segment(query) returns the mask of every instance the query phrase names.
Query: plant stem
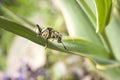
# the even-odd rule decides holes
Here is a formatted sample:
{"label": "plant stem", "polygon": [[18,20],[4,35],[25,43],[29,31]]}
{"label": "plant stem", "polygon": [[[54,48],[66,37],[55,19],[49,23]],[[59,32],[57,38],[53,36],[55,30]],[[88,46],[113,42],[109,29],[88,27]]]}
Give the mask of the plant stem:
{"label": "plant stem", "polygon": [[106,34],[105,29],[102,34],[101,34],[106,44],[108,49],[111,56],[110,57],[111,59],[115,59],[115,56],[113,55],[113,51],[110,43]]}

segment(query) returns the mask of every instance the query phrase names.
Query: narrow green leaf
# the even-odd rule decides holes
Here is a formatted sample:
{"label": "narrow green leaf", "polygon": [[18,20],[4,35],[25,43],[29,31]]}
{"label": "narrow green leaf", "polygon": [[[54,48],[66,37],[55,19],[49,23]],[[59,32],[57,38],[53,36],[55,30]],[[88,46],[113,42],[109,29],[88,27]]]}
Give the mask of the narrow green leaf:
{"label": "narrow green leaf", "polygon": [[[19,35],[32,41],[36,43],[44,46],[46,43],[44,39],[41,37],[36,35],[38,34],[36,33],[30,29],[24,26],[9,20],[3,17],[0,17],[0,28],[2,28],[13,33],[17,35]],[[48,43],[48,47],[54,49],[62,51],[64,50],[59,48],[53,44],[49,42]]]}
{"label": "narrow green leaf", "polygon": [[110,56],[108,52],[101,46],[96,45],[83,39],[77,38],[68,38],[64,40],[65,44],[70,51],[74,52],[78,52],[82,54],[83,53],[85,55],[97,57],[97,56],[106,58],[110,58]]}
{"label": "narrow green leaf", "polygon": [[108,24],[110,20],[111,12],[112,4],[112,0],[94,0],[95,2],[96,7],[97,19],[97,32],[100,32],[101,33]]}

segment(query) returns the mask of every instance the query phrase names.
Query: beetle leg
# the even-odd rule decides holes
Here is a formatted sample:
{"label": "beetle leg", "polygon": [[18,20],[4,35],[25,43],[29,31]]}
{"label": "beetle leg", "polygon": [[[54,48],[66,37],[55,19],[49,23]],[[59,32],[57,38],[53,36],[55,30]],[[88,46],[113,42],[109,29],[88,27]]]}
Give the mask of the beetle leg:
{"label": "beetle leg", "polygon": [[45,50],[47,48],[48,44],[48,39],[46,39],[45,41],[46,45],[45,43]]}
{"label": "beetle leg", "polygon": [[62,46],[63,44],[64,49],[67,49],[65,46],[61,40]]}
{"label": "beetle leg", "polygon": [[49,35],[45,35],[45,50],[47,48],[48,44]]}

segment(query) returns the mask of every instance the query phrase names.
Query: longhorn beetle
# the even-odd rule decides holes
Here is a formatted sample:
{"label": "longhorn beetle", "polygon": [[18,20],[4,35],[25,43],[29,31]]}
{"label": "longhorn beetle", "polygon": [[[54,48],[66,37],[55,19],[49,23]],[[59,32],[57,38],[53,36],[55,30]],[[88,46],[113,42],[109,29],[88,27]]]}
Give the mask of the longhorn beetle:
{"label": "longhorn beetle", "polygon": [[52,38],[57,40],[58,43],[62,43],[62,44],[65,50],[66,49],[67,49],[63,43],[62,40],[62,35],[58,32],[56,31],[52,28],[47,27],[43,28],[41,28],[37,23],[36,27],[37,26],[39,33],[38,31],[38,35],[39,35],[44,38],[46,43],[45,48],[47,48],[48,42],[48,40]]}

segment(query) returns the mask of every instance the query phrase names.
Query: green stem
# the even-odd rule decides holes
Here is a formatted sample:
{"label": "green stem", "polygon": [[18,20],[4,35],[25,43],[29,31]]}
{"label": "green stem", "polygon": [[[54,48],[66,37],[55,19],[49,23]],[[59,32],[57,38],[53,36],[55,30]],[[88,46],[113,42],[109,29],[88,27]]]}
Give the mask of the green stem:
{"label": "green stem", "polygon": [[110,58],[114,60],[115,60],[115,56],[113,55],[113,51],[110,43],[105,31],[103,31],[102,36],[106,44],[110,54]]}

